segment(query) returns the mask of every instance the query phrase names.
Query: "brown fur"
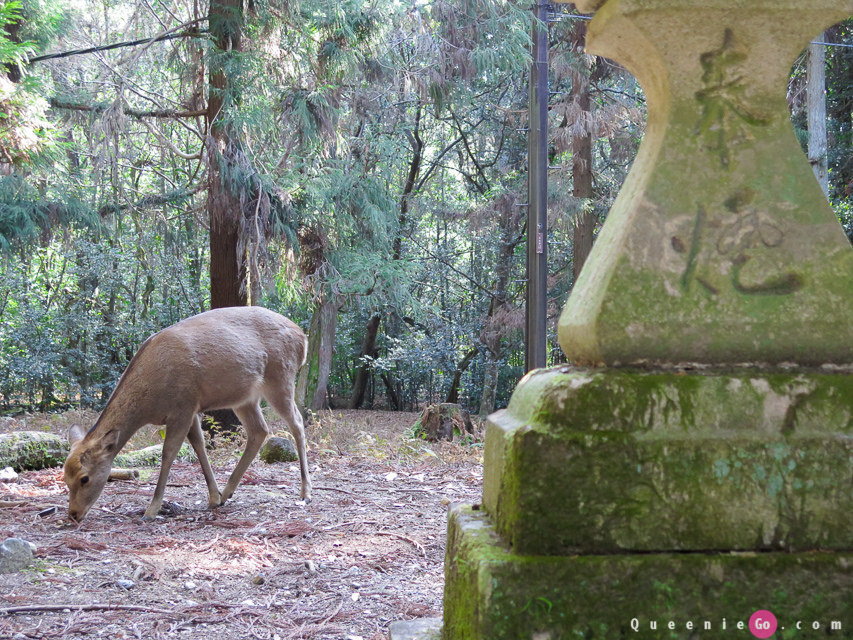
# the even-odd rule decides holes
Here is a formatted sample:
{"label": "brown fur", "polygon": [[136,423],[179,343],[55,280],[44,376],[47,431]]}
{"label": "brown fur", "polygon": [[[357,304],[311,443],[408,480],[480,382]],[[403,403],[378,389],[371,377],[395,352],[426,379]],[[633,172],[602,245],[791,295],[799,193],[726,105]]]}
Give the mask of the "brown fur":
{"label": "brown fur", "polygon": [[[286,422],[296,442],[302,477],[302,499],[310,500],[311,487],[307,467],[305,436],[301,417],[294,401],[294,383],[297,371],[307,356],[307,338],[298,326],[283,316],[259,307],[235,307],[212,310],[184,320],[152,336],[145,341],[127,367],[97,422],[85,436],[77,429],[68,434],[73,446],[65,465],[65,480],[69,487],[69,516],[80,521],[99,496],[107,479],[112,460],[132,435],[145,424],[166,424],[166,431],[160,475],[153,499],[145,514],[146,518],[155,518],[161,506],[169,469],[184,439],[188,439],[196,452],[208,487],[210,506],[215,507],[231,497],[244,472],[256,455],[269,431],[260,411],[260,398],[266,399]],[[222,494],[218,489],[206,455],[198,413],[202,411],[232,407],[248,432],[246,448]]]}

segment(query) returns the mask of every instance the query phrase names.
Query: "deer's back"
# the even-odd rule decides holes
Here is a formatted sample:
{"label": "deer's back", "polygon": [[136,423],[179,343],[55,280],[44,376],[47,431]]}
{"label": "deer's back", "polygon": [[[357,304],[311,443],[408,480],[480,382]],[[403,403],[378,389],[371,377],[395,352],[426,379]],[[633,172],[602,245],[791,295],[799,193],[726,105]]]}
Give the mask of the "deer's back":
{"label": "deer's back", "polygon": [[219,408],[257,400],[264,383],[272,377],[294,376],[302,362],[307,338],[299,327],[280,314],[258,307],[236,307],[211,310],[186,319],[155,334],[145,341],[129,365],[118,386],[127,385],[138,394],[139,407],[148,406],[156,413],[167,413],[191,404],[197,405],[196,410]]}

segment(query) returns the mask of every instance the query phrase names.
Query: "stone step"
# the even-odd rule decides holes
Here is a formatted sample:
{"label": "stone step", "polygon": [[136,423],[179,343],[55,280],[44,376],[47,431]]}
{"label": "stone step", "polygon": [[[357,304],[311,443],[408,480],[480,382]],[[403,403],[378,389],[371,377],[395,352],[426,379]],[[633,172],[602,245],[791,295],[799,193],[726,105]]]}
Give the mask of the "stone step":
{"label": "stone step", "polygon": [[525,378],[514,393],[508,409],[490,416],[486,437],[484,472],[484,505],[498,531],[518,553],[530,555],[561,555],[634,551],[667,551],[853,549],[853,391],[853,376],[846,372],[740,370],[666,371],[662,372],[560,368],[537,371]]}
{"label": "stone step", "polygon": [[773,613],[784,638],[853,637],[853,552],[775,553],[683,553],[558,556],[527,556],[512,552],[499,537],[485,513],[459,504],[451,506],[447,549],[444,633],[447,640],[555,640],[578,638],[605,640],[636,637],[640,639],[752,637],[747,629],[750,618],[761,609]]}

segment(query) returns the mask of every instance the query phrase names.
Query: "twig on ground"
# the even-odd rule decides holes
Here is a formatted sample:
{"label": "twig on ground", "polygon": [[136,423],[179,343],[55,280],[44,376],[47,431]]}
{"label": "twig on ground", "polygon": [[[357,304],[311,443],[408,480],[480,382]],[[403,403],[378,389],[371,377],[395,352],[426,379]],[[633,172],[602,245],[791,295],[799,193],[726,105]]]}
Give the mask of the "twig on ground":
{"label": "twig on ground", "polygon": [[323,619],[320,623],[321,626],[327,624],[336,616],[340,613],[344,603],[343,598],[338,604],[332,613]]}
{"label": "twig on ground", "polygon": [[328,531],[333,529],[342,528],[351,525],[375,525],[379,523],[376,521],[367,521],[356,520],[352,521],[349,521],[337,524],[330,525],[321,529],[324,531]]}
{"label": "twig on ground", "polygon": [[346,490],[340,489],[334,487],[318,486],[314,486],[313,488],[318,490],[322,490],[338,492],[346,494],[355,497],[355,498],[372,504],[377,508],[383,511],[387,512],[388,510],[384,507],[378,503],[370,499],[355,493]]}
{"label": "twig on ground", "polygon": [[418,549],[422,554],[422,555],[426,556],[426,552],[424,547],[418,542],[412,539],[402,535],[391,532],[385,531],[378,531],[374,532],[371,532],[377,535],[381,535],[393,537],[406,541],[410,543]]}
{"label": "twig on ground", "polygon": [[321,490],[337,492],[343,493],[355,497],[362,498],[362,496],[346,490],[333,487],[321,486],[316,486],[316,485],[312,488],[316,490]]}

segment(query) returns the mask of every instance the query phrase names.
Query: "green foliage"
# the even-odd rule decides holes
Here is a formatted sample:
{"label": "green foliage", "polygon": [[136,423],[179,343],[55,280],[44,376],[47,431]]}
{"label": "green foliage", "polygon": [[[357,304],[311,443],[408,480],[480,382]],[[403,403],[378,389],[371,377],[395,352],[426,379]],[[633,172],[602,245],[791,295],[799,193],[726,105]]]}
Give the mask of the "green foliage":
{"label": "green foliage", "polygon": [[[78,403],[87,406],[101,406],[107,399],[119,377],[140,343],[153,332],[199,310],[196,302],[187,296],[194,285],[180,254],[165,247],[146,256],[151,271],[146,277],[135,255],[124,251],[114,243],[86,241],[83,236],[70,234],[25,253],[25,260],[8,254],[0,271],[0,410],[23,406],[49,409]],[[143,242],[156,249],[157,233],[148,232],[141,239],[129,234],[123,238],[129,244]],[[148,290],[150,281],[156,281],[158,285]]]}
{"label": "green foliage", "polygon": [[79,226],[97,231],[100,221],[96,213],[70,194],[64,194],[60,202],[49,202],[30,184],[19,173],[8,176],[0,177],[0,252],[7,252],[16,247],[32,243],[40,239],[47,240],[55,229],[59,227]]}
{"label": "green foliage", "polygon": [[22,64],[32,52],[34,43],[30,42],[16,42],[10,39],[8,30],[10,25],[17,23],[21,20],[21,4],[19,0],[9,0],[0,6],[0,25],[2,25],[2,31],[0,34],[0,63],[5,65],[16,64]]}
{"label": "green foliage", "polygon": [[[24,83],[0,87],[0,164],[15,169],[0,185],[0,407],[101,405],[138,345],[148,334],[208,306],[208,222],[205,218],[207,172],[218,170],[239,202],[240,254],[248,257],[253,300],[287,314],[307,329],[321,299],[340,303],[328,394],[338,403],[348,401],[358,369],[368,367],[367,405],[409,408],[445,400],[457,368],[476,346],[459,383],[459,401],[476,411],[483,397],[494,391],[496,407],[504,406],[523,371],[522,325],[524,298],[526,170],[526,121],[531,15],[528,6],[502,0],[429,0],[418,3],[300,0],[284,3],[260,0],[217,12],[209,26],[214,35],[242,34],[240,50],[218,50],[213,37],[188,38],[29,65]],[[643,93],[626,71],[578,54],[573,20],[550,25],[552,87],[549,162],[565,167],[550,174],[549,313],[554,318],[572,289],[573,219],[584,210],[603,220],[633,160],[645,125]],[[175,7],[122,0],[77,3],[74,12],[54,0],[23,0],[20,9],[4,4],[0,18],[7,26],[19,10],[21,46],[0,38],[0,61],[22,60],[34,50],[71,50],[85,43],[148,37],[205,15],[186,2]],[[851,237],[851,58],[850,49],[832,50],[827,60],[832,200]],[[203,116],[165,117],[169,112],[200,112],[207,104],[211,68],[227,78],[218,119],[233,135],[230,148],[212,148]],[[572,136],[586,128],[593,133],[594,198],[572,196]],[[591,75],[591,116],[580,118],[571,96],[576,73]],[[366,325],[378,314],[381,320],[374,352],[362,355]],[[847,22],[830,37],[850,43]],[[551,335],[552,361],[560,354]]]}

